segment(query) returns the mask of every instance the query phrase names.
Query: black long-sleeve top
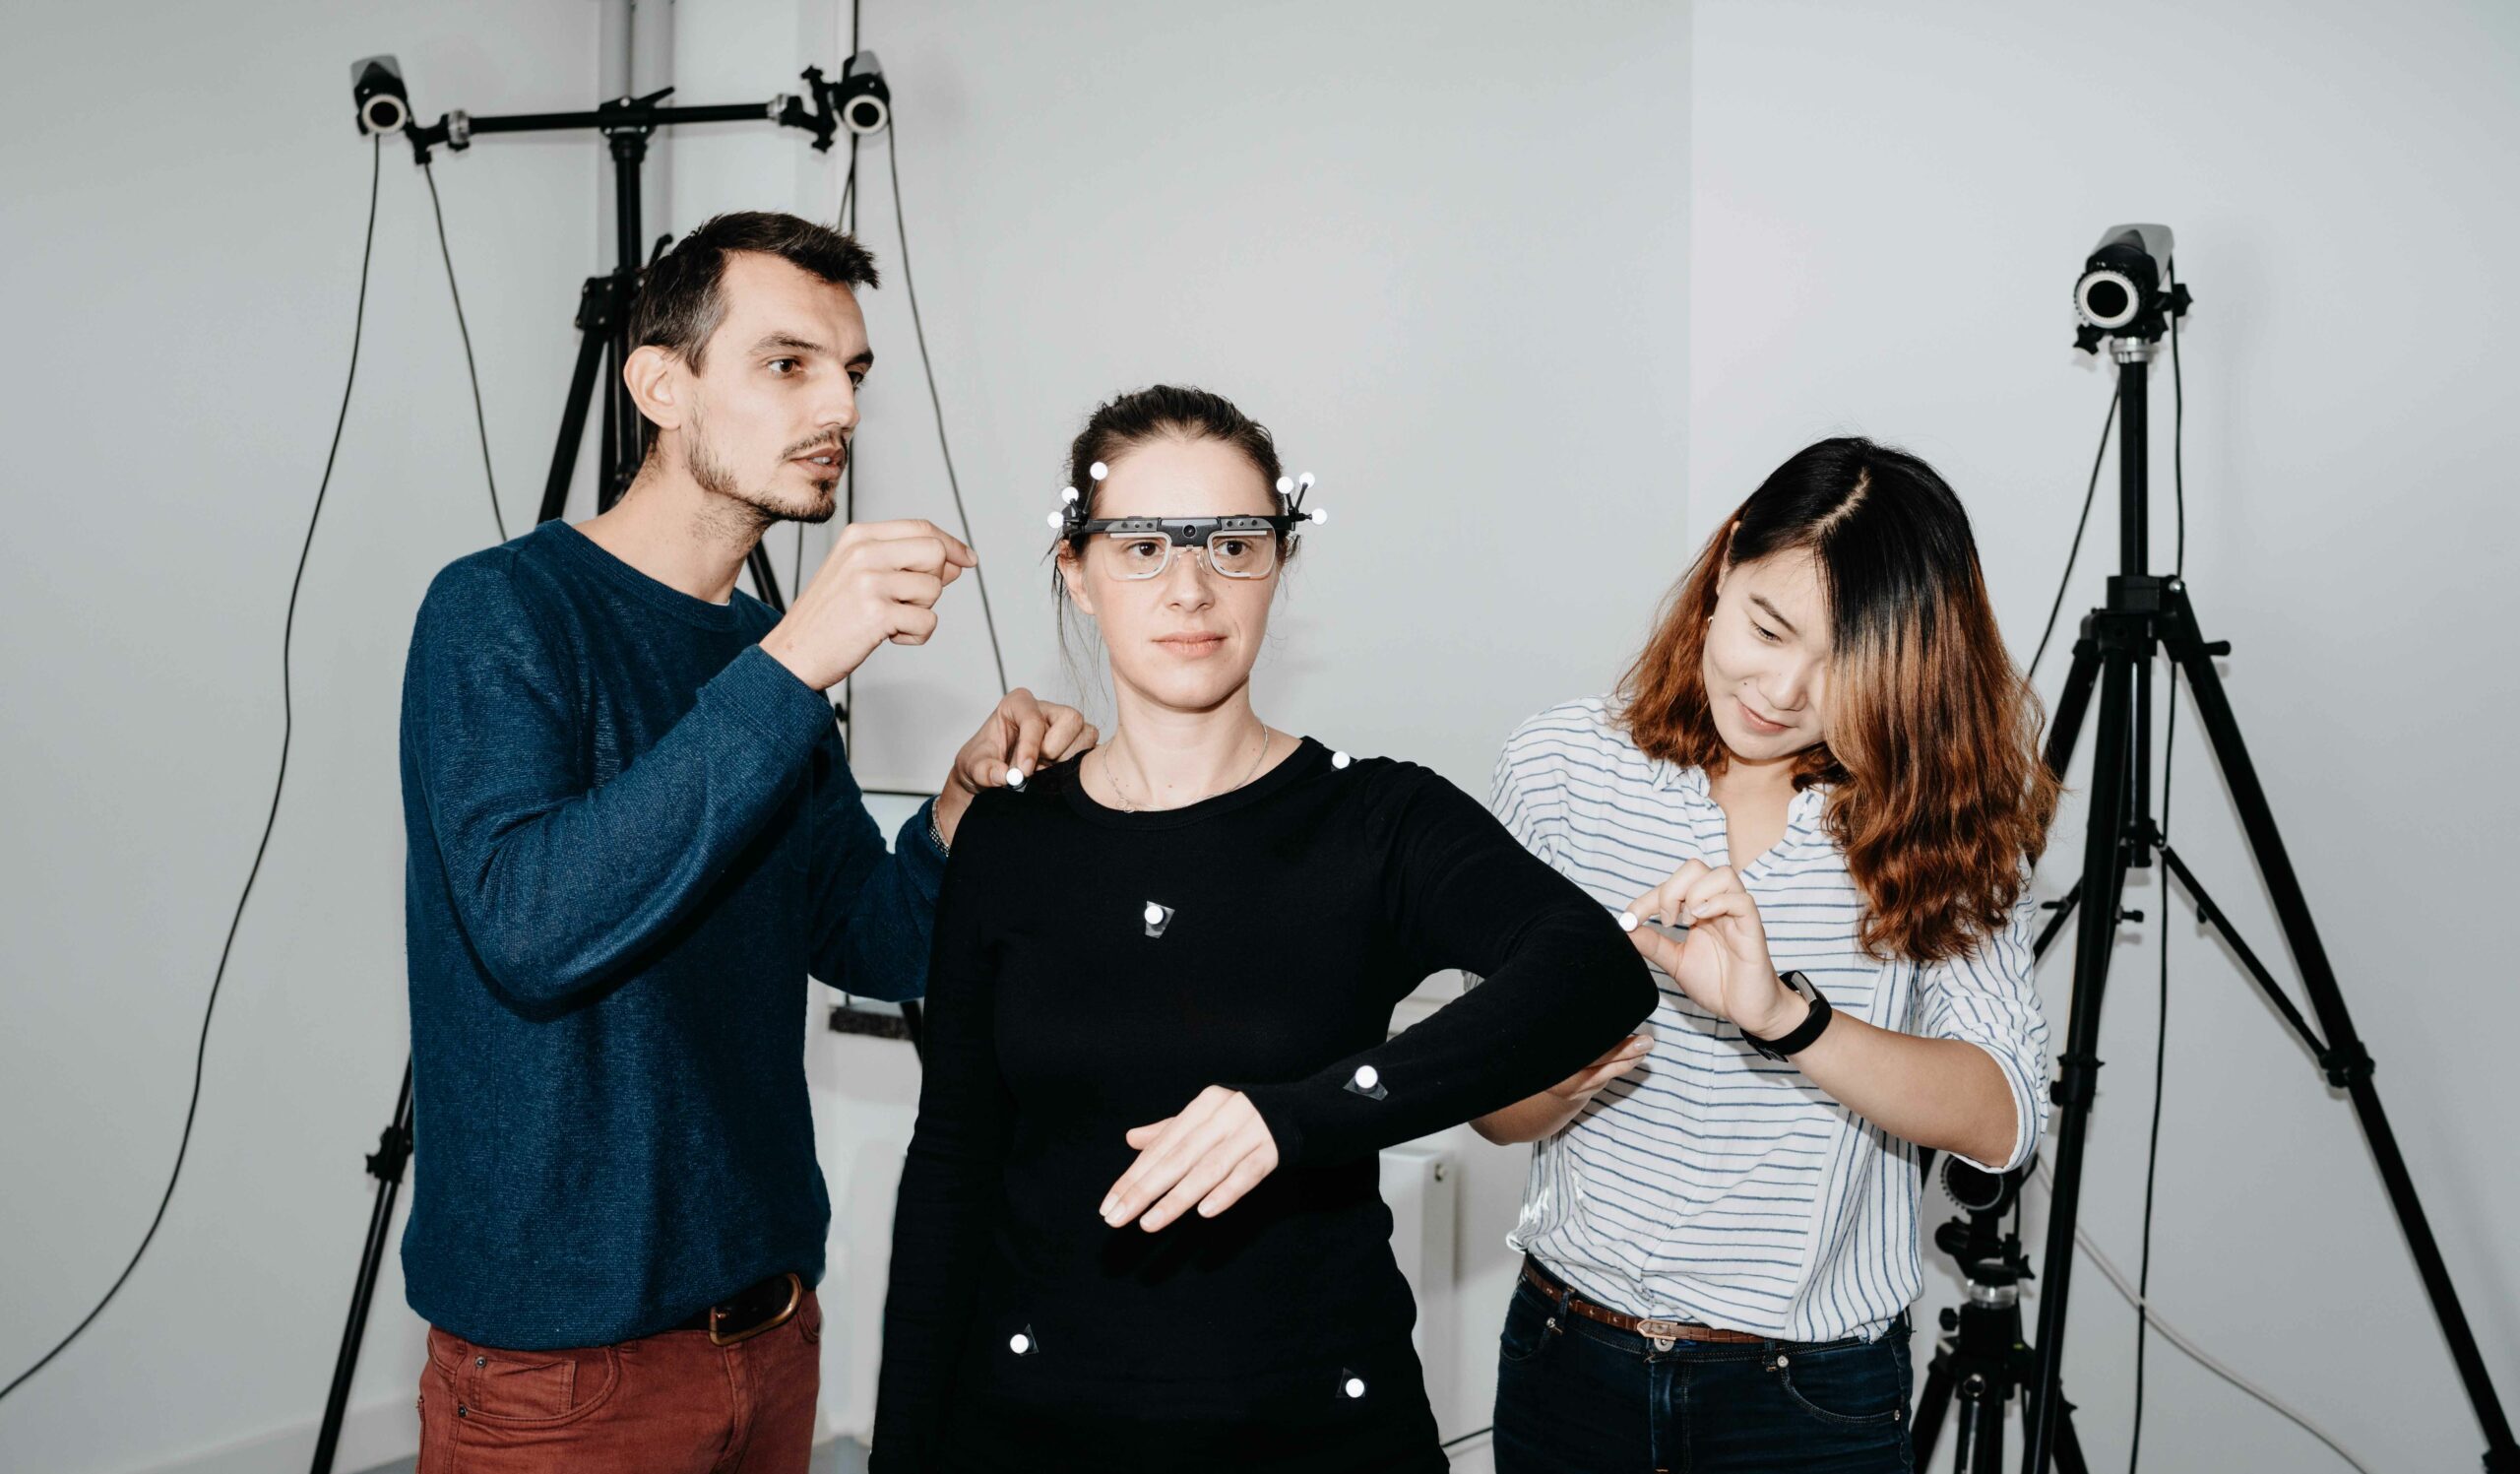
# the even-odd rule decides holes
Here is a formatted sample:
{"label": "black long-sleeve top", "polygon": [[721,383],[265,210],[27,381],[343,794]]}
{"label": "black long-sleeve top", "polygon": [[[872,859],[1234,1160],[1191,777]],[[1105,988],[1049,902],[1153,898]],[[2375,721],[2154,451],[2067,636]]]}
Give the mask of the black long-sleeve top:
{"label": "black long-sleeve top", "polygon": [[[1416,1309],[1391,1252],[1374,1153],[1543,1091],[1596,1057],[1651,1011],[1657,993],[1641,960],[1600,905],[1520,846],[1479,803],[1429,770],[1402,761],[1343,758],[1307,737],[1292,756],[1245,787],[1177,810],[1118,812],[1087,796],[1073,762],[1041,771],[1025,790],[981,794],[960,827],[940,899],[929,977],[924,1088],[898,1200],[873,1455],[886,1471],[930,1467],[947,1422],[1006,1403],[1091,1417],[1332,1418],[1405,1357]],[[1158,1233],[1106,1226],[1097,1209],[1135,1157],[1123,1133],[1173,1115],[1212,1083],[1242,1089],[1264,1118],[1281,1157],[1277,1171],[1214,1220],[1187,1214]],[[1485,982],[1400,1035],[1388,1035],[1394,1006],[1426,976],[1463,968]]]}

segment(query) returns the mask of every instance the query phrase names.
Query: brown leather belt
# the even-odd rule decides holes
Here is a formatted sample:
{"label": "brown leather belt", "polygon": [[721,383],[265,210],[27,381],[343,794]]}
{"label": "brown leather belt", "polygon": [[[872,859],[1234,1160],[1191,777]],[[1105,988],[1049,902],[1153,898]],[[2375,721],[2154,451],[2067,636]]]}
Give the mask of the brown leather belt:
{"label": "brown leather belt", "polygon": [[708,1331],[713,1345],[730,1346],[783,1325],[795,1314],[805,1293],[799,1275],[784,1272],[736,1292],[725,1300],[694,1314],[670,1329]]}
{"label": "brown leather belt", "polygon": [[1524,1262],[1524,1278],[1557,1304],[1562,1311],[1631,1333],[1655,1340],[1659,1349],[1668,1351],[1677,1341],[1740,1344],[1758,1344],[1773,1339],[1759,1334],[1676,1320],[1634,1316],[1581,1299],[1528,1255]]}

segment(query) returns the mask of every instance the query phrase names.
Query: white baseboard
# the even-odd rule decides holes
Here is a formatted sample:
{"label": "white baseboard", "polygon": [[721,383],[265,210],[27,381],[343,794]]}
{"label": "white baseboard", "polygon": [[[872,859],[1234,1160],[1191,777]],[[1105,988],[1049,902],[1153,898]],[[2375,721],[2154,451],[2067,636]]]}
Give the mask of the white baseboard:
{"label": "white baseboard", "polygon": [[[312,1458],[321,1419],[311,1419],[236,1442],[135,1470],[132,1474],[277,1474],[308,1468]],[[419,1439],[416,1406],[410,1396],[398,1396],[346,1410],[334,1463],[337,1474],[356,1474],[392,1459],[414,1456]]]}

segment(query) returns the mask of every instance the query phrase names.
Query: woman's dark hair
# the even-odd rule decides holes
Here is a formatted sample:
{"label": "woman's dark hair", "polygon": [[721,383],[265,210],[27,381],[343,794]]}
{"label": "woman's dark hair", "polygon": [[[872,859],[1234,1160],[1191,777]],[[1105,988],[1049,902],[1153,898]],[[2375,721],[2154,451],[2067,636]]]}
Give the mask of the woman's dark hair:
{"label": "woman's dark hair", "polygon": [[682,359],[695,373],[701,370],[708,342],[725,315],[722,283],[728,255],[742,251],[774,255],[828,283],[849,288],[873,288],[879,283],[873,257],[850,235],[792,215],[767,212],[737,212],[715,216],[688,233],[647,270],[631,315],[630,338],[634,346],[659,346]]}
{"label": "woman's dark hair", "polygon": [[1620,683],[1621,720],[1640,749],[1656,757],[1720,773],[1726,760],[1702,675],[1705,636],[1724,569],[1795,549],[1815,559],[1831,621],[1828,738],[1799,757],[1796,785],[1831,784],[1825,823],[1868,902],[1861,936],[1869,951],[1929,962],[1956,957],[2002,929],[2045,843],[2059,788],[2038,752],[2039,702],[2000,640],[1967,516],[1951,487],[1922,459],[1859,437],[1817,441],[1782,464],[1707,544],[1669,601],[1654,636]]}
{"label": "woman's dark hair", "polygon": [[[1110,466],[1131,450],[1160,439],[1216,440],[1242,453],[1274,492],[1283,471],[1270,431],[1222,396],[1195,387],[1157,385],[1119,395],[1096,409],[1070,446],[1066,484],[1076,488],[1083,500],[1082,517],[1097,517],[1096,503],[1102,486],[1091,477],[1091,468],[1097,461]],[[1081,557],[1088,540],[1085,534],[1061,534],[1056,541]],[[1063,577],[1053,559],[1053,593],[1063,593]],[[1281,553],[1291,552],[1291,540],[1284,540]]]}

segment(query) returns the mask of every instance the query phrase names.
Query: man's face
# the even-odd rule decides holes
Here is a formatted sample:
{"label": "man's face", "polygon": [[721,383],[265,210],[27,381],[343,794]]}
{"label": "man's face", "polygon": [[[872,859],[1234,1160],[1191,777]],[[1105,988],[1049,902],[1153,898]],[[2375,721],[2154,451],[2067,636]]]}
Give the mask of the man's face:
{"label": "man's face", "polygon": [[739,251],[728,256],[720,287],[725,314],[702,352],[703,370],[689,377],[690,409],[680,433],[687,469],[704,489],[755,509],[765,523],[783,520],[821,524],[837,511],[836,491],[857,421],[856,392],[872,362],[864,321],[852,292],[770,254]]}

